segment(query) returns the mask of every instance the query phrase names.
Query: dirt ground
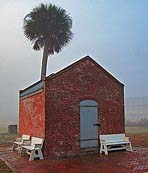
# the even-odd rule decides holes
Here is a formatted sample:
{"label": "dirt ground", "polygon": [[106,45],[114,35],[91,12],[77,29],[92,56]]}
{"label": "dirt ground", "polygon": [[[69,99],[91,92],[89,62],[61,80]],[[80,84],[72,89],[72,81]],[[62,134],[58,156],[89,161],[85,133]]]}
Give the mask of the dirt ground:
{"label": "dirt ground", "polygon": [[148,146],[148,133],[143,133],[145,134],[127,134],[127,136],[129,136],[132,142],[132,145],[137,147],[140,146]]}

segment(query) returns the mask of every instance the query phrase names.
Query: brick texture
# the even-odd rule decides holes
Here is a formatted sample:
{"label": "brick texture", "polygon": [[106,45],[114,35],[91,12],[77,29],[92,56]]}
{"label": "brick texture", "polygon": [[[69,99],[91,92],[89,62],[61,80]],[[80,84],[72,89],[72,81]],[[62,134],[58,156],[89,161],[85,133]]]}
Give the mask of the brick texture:
{"label": "brick texture", "polygon": [[20,99],[19,106],[19,132],[20,136],[23,134],[27,134],[31,136],[42,137],[44,138],[45,136],[45,93],[43,92],[36,94],[23,99]]}
{"label": "brick texture", "polygon": [[95,100],[98,104],[98,122],[101,125],[98,130],[98,134],[119,133],[125,133],[124,125],[124,85],[116,79],[99,65],[89,57],[86,57],[75,63],[61,71],[53,75],[48,76],[44,82],[44,92],[25,98],[20,101],[20,118],[19,122],[20,130],[20,134],[24,133],[29,134],[35,136],[41,136],[45,137],[44,152],[45,157],[53,157],[51,156],[59,157],[75,155],[79,154],[81,152],[80,147],[80,102],[83,100]]}
{"label": "brick texture", "polygon": [[53,155],[60,156],[65,156],[78,154],[80,151],[80,101],[85,100],[93,100],[97,101],[99,107],[98,110],[99,111],[98,120],[101,126],[98,131],[98,134],[117,133],[124,133],[124,92],[123,85],[116,80],[103,69],[95,63],[89,58],[85,58],[85,59],[64,70],[56,75],[52,77],[47,78],[45,85],[45,89],[46,101],[45,105],[46,109],[46,132],[45,137],[47,142],[46,145],[46,152],[47,156]]}

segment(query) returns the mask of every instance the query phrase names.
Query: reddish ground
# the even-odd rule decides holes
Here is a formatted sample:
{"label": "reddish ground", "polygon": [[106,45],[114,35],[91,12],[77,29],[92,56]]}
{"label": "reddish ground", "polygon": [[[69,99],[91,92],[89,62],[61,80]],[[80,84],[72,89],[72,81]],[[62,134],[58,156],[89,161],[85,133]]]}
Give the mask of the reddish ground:
{"label": "reddish ground", "polygon": [[4,162],[0,160],[0,173],[13,173],[13,171],[4,163],[6,162]]}
{"label": "reddish ground", "polygon": [[79,157],[63,159],[58,160],[54,159],[46,160],[38,160],[30,162],[28,160],[28,156],[26,156],[20,157],[17,152],[12,151],[12,146],[8,145],[1,145],[0,148],[0,159],[4,161],[13,170],[17,173],[148,173],[148,134],[141,134],[137,135],[130,135],[134,148],[133,152],[122,151],[110,152],[108,156],[101,155],[97,153],[98,154],[91,154]]}
{"label": "reddish ground", "polygon": [[144,133],[146,134],[130,134],[126,135],[129,136],[132,142],[133,146],[147,146],[148,148],[148,133]]}

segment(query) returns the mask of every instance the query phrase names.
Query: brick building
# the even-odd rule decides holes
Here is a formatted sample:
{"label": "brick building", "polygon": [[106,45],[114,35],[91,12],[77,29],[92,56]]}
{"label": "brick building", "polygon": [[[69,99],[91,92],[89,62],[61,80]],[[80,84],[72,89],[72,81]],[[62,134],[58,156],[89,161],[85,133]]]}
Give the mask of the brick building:
{"label": "brick building", "polygon": [[43,81],[39,81],[25,89],[20,91],[19,110],[19,131],[20,135],[24,134],[28,134],[32,136],[42,137],[45,139],[44,148],[44,153],[45,157],[55,156],[58,157],[62,157],[72,155],[76,155],[82,152],[86,149],[89,150],[89,148],[98,149],[99,140],[98,139],[99,134],[118,133],[124,133],[124,85],[98,64],[93,59],[87,56],[58,72],[50,75]]}

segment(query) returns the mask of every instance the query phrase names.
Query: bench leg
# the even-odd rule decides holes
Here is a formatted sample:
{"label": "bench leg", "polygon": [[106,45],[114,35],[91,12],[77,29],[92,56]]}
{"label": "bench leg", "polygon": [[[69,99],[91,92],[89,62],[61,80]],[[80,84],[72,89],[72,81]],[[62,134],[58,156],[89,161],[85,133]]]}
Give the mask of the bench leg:
{"label": "bench leg", "polygon": [[22,144],[18,146],[18,154],[20,154],[22,146]]}
{"label": "bench leg", "polygon": [[132,146],[130,141],[129,146],[131,152],[132,150]]}
{"label": "bench leg", "polygon": [[103,145],[101,143],[100,148],[100,155],[103,151]]}
{"label": "bench leg", "polygon": [[12,148],[13,150],[14,151],[16,147],[15,143],[14,142]]}
{"label": "bench leg", "polygon": [[[41,160],[43,159],[43,155],[41,149],[37,149],[39,150],[31,150],[29,160],[30,161],[34,160],[34,159],[39,157],[40,161]],[[36,152],[37,152],[37,153],[36,154]]]}
{"label": "bench leg", "polygon": [[21,145],[20,148],[18,152],[20,155],[21,157],[22,155],[25,150]]}
{"label": "bench leg", "polygon": [[104,145],[105,156],[106,155],[108,155],[108,150],[106,145]]}
{"label": "bench leg", "polygon": [[42,149],[38,150],[38,154],[41,160],[43,159],[43,155],[41,150]]}
{"label": "bench leg", "polygon": [[20,156],[22,156],[23,148],[21,147],[19,152]]}
{"label": "bench leg", "polygon": [[132,146],[130,141],[127,145],[126,143],[126,150],[128,151],[132,151]]}
{"label": "bench leg", "polygon": [[31,150],[30,157],[29,156],[29,161],[30,161],[34,160],[35,156],[35,150]]}
{"label": "bench leg", "polygon": [[108,150],[106,145],[102,144],[101,143],[100,150],[100,154],[104,152],[106,156],[107,154],[108,156]]}

